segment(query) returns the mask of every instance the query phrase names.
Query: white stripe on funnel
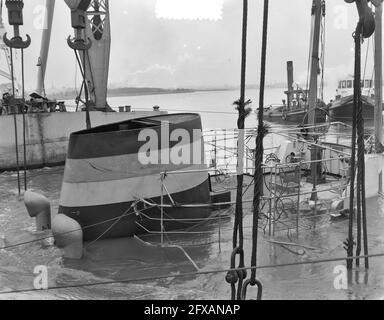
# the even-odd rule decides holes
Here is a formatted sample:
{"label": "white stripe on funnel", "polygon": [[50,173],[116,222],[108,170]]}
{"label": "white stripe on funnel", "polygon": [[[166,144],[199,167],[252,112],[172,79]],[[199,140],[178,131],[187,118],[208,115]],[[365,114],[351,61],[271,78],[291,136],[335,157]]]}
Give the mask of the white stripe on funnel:
{"label": "white stripe on funnel", "polygon": [[[160,173],[150,175],[135,177],[119,180],[95,182],[72,183],[64,182],[62,188],[60,206],[67,207],[80,207],[106,205],[111,204],[129,202],[138,199],[159,197],[161,194],[161,188]],[[191,189],[205,182],[208,178],[208,172],[190,172],[192,173],[170,174],[166,176],[165,184],[170,194],[186,191]],[[196,170],[196,166],[191,166],[185,170]]]}

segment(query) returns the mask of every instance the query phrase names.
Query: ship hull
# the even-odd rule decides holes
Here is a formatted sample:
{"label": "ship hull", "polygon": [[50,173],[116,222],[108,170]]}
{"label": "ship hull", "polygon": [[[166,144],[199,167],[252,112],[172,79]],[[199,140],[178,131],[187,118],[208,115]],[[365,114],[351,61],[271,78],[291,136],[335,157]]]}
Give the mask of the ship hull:
{"label": "ship hull", "polygon": [[[298,124],[306,124],[306,119],[308,115],[307,111],[300,109],[296,111],[295,110],[287,112],[283,112],[283,106],[279,106],[265,112],[265,116],[267,120],[271,121],[288,122]],[[326,122],[327,112],[325,109],[316,109],[316,114],[315,119],[316,123],[322,123]]]}
{"label": "ship hull", "polygon": [[[77,221],[83,228],[83,237],[85,241],[92,241],[99,239],[128,237],[145,234],[149,232],[157,233],[161,233],[161,212],[159,207],[145,207],[144,203],[136,204],[133,200],[128,202],[102,205],[82,207],[60,207],[60,212]],[[209,216],[211,211],[207,208],[166,208],[163,223],[165,234],[167,231],[184,229],[194,224],[201,223]],[[189,186],[187,190],[177,193],[172,194],[172,199],[178,203],[182,204],[201,203],[204,198],[208,204],[210,200],[206,197],[209,186],[208,179],[204,182],[196,187]],[[161,196],[157,196],[146,200],[157,204],[161,204]],[[138,215],[134,212],[133,205],[136,208]],[[169,203],[169,199],[165,199],[164,203]]]}
{"label": "ship hull", "polygon": [[[353,121],[353,114],[354,98],[352,95],[340,99],[334,102],[330,108],[330,116],[332,121],[349,122]],[[374,111],[375,107],[373,101],[369,98],[365,96],[362,96],[363,112],[363,117],[365,121],[374,121]]]}
{"label": "ship hull", "polygon": [[[84,241],[91,241],[101,238],[131,237],[137,234],[161,231],[161,203],[168,206],[163,211],[164,232],[184,228],[200,222],[211,214],[210,203],[209,177],[206,171],[204,147],[200,116],[192,114],[180,114],[143,118],[100,127],[71,134],[61,193],[59,212],[77,221],[83,229]],[[157,155],[153,158],[145,147],[148,140],[140,138],[143,131],[157,141],[149,150]],[[178,147],[182,147],[187,157],[181,162],[174,159]],[[172,138],[173,132],[182,132],[189,138],[179,141]],[[149,156],[156,162],[144,163],[142,156]],[[192,204],[196,207],[184,207]],[[168,172],[162,179],[163,172]],[[180,171],[176,174],[169,173]]]}

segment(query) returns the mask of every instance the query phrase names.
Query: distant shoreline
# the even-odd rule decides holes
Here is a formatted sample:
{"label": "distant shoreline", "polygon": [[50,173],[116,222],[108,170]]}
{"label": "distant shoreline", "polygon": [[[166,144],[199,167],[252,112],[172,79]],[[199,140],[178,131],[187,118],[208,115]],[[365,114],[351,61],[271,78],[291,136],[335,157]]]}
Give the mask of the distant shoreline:
{"label": "distant shoreline", "polygon": [[[147,96],[152,95],[175,94],[179,94],[201,92],[231,91],[240,89],[236,87],[198,88],[178,88],[174,89],[152,88],[148,88],[144,87],[142,88],[128,87],[126,88],[114,88],[108,90],[108,97],[110,98],[114,97],[133,96]],[[78,93],[74,89],[70,89],[63,92],[47,92],[48,97],[59,100],[68,100],[75,99]],[[285,87],[281,84],[272,84],[265,87],[268,88],[279,88],[283,89]],[[251,85],[246,88],[249,89],[258,89],[259,87],[255,85]]]}

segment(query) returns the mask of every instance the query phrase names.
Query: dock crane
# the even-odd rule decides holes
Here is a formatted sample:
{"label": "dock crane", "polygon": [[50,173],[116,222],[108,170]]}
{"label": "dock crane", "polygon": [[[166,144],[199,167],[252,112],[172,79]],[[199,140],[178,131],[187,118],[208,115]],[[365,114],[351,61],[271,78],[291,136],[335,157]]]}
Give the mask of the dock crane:
{"label": "dock crane", "polygon": [[[85,58],[82,58],[80,68],[84,71],[85,85],[85,89],[89,95],[89,102],[90,110],[99,111],[112,111],[107,102],[107,92],[109,68],[111,43],[111,33],[109,7],[109,0],[64,0],[71,11],[72,25],[75,31],[75,41],[82,38],[88,42],[88,38],[92,44],[86,51]],[[38,62],[37,94],[45,96],[44,82],[49,50],[55,4],[55,0],[46,0],[47,28],[43,32],[40,55]]]}
{"label": "dock crane", "polygon": [[[3,9],[3,0],[1,0],[0,5],[0,52],[1,56],[5,61],[3,68],[0,68],[0,76],[12,82],[11,69],[10,54],[9,49],[2,40],[3,36],[6,32],[2,17]],[[16,80],[15,78],[15,82],[17,82]]]}

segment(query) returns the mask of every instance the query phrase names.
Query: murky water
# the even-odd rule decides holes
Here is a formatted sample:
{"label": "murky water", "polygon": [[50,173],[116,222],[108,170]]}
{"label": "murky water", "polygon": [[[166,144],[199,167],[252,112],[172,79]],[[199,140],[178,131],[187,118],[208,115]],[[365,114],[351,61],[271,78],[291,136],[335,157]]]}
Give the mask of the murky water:
{"label": "murky water", "polygon": [[[35,267],[41,265],[48,267],[49,287],[69,286],[171,275],[194,272],[195,268],[184,254],[171,255],[161,252],[153,256],[144,256],[140,258],[130,250],[130,239],[121,239],[98,242],[87,247],[85,257],[79,261],[63,259],[61,251],[54,246],[52,239],[48,239],[0,251],[0,295],[0,299],[193,299],[226,299],[230,297],[230,287],[225,281],[225,273],[218,273],[180,278],[176,277],[159,280],[149,280],[125,283],[119,282],[113,284],[14,294],[1,294],[13,290],[33,289]],[[345,290],[337,290],[334,286],[335,277],[334,268],[339,265],[345,265],[344,261],[259,269],[257,275],[264,287],[263,299],[379,299],[384,297],[384,258],[371,258],[369,271],[357,268],[350,276],[349,288]],[[296,216],[288,213],[274,238],[260,230],[258,252],[258,265],[271,265],[347,256],[342,243],[347,238],[348,220],[333,221],[328,214],[300,214],[299,219],[299,233],[286,226],[297,220]],[[167,244],[182,246],[201,271],[229,269],[232,247],[233,212],[229,209],[220,220],[213,220],[208,224],[189,228],[189,234],[168,235]],[[0,177],[0,248],[45,237],[50,233],[35,233],[34,221],[30,219],[18,194],[15,173],[2,173]],[[28,185],[31,190],[45,195],[52,201],[52,211],[57,212],[63,167],[35,170],[28,173]],[[384,253],[384,200],[379,198],[368,200],[369,253]],[[252,242],[252,217],[250,204],[246,204],[244,221],[246,265],[250,265]],[[142,240],[159,245],[159,236],[143,236]],[[235,182],[228,178],[221,182],[220,187],[231,189]],[[297,243],[306,247],[284,246],[270,241]],[[213,129],[215,115],[204,120]],[[245,200],[252,197],[252,186],[245,195]],[[261,230],[266,222],[260,219]],[[249,299],[255,293],[250,288]],[[234,128],[234,122],[225,124]],[[226,102],[230,105],[231,96]],[[205,100],[205,93],[200,99]],[[252,181],[247,177],[247,184]],[[223,95],[232,95],[227,92]]]}
{"label": "murky water", "polygon": [[[61,286],[129,279],[194,272],[194,268],[188,259],[182,255],[158,258],[143,257],[142,261],[132,258],[127,238],[96,243],[87,249],[85,257],[79,261],[71,261],[62,258],[61,251],[54,247],[49,239],[0,252],[0,291],[19,290],[33,288],[35,266],[42,265],[48,266],[50,286]],[[264,299],[378,299],[384,296],[384,258],[370,259],[370,271],[360,269],[352,274],[349,290],[336,290],[333,283],[335,278],[334,267],[345,262],[337,262],[262,269],[258,271],[258,277],[264,284]],[[80,288],[74,288],[32,293],[0,295],[0,299],[179,299],[219,299],[228,298],[230,293],[229,286],[224,279],[225,273],[137,282],[124,284],[120,283]],[[298,236],[295,231],[282,228],[273,238],[260,231],[258,261],[258,265],[269,265],[346,256],[342,243],[346,239],[348,227],[347,220],[332,222],[329,215],[318,215],[300,216],[300,228]],[[190,235],[169,235],[167,242],[181,245],[202,271],[228,268],[232,246],[232,236],[233,216],[230,211],[219,223],[215,221],[210,224],[190,229]],[[33,220],[28,217],[22,201],[17,195],[15,175],[8,173],[0,175],[0,194],[2,201],[0,205],[0,228],[4,246],[41,238],[48,234],[35,234]],[[62,168],[38,170],[31,172],[28,179],[30,188],[47,196],[52,199],[53,210],[57,210],[57,202],[63,172]],[[369,253],[384,252],[384,208],[382,199],[368,200]],[[250,265],[252,216],[249,204],[245,209],[245,249],[247,265]],[[272,240],[284,242],[293,242],[302,244],[309,248],[282,246],[268,242]],[[152,236],[144,236],[143,240],[159,244],[159,238]]]}

